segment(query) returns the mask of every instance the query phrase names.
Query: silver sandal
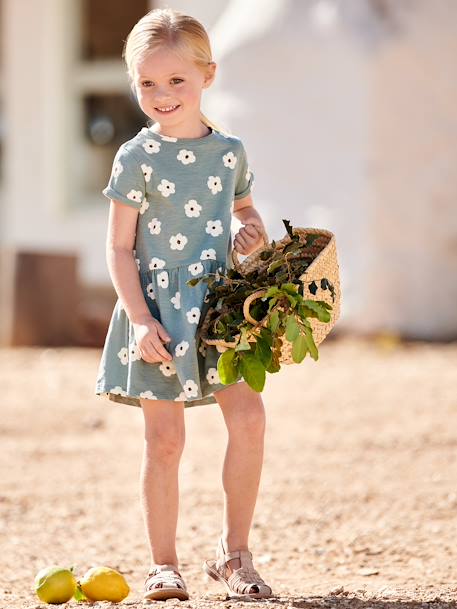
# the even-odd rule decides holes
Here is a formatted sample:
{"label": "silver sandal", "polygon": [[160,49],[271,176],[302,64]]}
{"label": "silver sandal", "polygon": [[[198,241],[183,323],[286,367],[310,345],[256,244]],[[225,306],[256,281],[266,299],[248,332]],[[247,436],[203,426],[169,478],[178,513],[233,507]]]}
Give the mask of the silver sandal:
{"label": "silver sandal", "polygon": [[[237,550],[230,552],[225,552],[221,536],[218,542],[218,547],[216,553],[217,559],[204,561],[202,568],[213,579],[225,585],[229,597],[236,597],[264,598],[273,596],[272,588],[264,582],[253,565],[252,558],[252,553],[248,550]],[[226,563],[233,558],[239,558],[241,567],[233,571],[228,578],[225,577],[226,569]]]}
{"label": "silver sandal", "polygon": [[189,598],[185,583],[176,565],[170,564],[162,564],[155,567],[149,572],[144,584],[144,589],[143,600],[146,602],[157,600],[165,600],[169,598],[177,598],[181,600],[188,600]]}

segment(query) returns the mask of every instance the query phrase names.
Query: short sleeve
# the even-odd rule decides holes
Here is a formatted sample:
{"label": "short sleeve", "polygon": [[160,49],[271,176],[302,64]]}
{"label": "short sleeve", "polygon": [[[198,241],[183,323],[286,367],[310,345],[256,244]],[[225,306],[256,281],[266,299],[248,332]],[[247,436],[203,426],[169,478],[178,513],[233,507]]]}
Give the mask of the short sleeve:
{"label": "short sleeve", "polygon": [[139,209],[145,196],[145,180],[141,164],[130,149],[123,143],[118,150],[114,158],[111,173],[108,184],[101,192],[110,199],[118,200],[129,205]]}
{"label": "short sleeve", "polygon": [[247,196],[250,193],[254,179],[254,175],[252,171],[249,167],[245,149],[242,143],[238,156],[238,160],[236,166],[237,173],[235,191],[234,199],[240,199]]}

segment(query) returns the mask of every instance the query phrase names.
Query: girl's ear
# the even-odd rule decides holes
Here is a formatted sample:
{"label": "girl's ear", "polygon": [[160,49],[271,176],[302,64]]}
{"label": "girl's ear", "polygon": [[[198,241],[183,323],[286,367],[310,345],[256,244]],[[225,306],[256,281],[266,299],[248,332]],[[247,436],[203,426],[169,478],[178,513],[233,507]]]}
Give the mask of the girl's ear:
{"label": "girl's ear", "polygon": [[209,62],[206,72],[205,79],[204,78],[203,88],[205,88],[209,87],[214,80],[217,66],[218,65],[214,62]]}

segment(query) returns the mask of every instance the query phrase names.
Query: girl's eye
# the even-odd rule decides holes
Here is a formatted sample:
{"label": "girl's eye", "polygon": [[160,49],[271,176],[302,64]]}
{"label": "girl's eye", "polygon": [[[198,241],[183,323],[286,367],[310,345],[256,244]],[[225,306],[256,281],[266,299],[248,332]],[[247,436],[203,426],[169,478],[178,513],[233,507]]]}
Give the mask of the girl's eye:
{"label": "girl's eye", "polygon": [[[151,84],[151,81],[143,81],[142,84],[142,86],[147,86]],[[183,79],[179,78],[173,78],[172,81],[176,81],[183,82]]]}

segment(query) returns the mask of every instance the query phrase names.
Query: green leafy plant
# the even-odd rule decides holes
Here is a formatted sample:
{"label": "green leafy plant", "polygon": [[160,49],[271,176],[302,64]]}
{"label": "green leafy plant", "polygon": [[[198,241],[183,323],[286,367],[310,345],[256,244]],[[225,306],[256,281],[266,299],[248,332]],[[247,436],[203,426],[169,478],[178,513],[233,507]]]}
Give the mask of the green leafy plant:
{"label": "green leafy plant", "polygon": [[[304,297],[304,284],[300,278],[315,256],[312,245],[318,235],[308,234],[305,243],[299,241],[299,235],[294,233],[289,221],[283,220],[291,240],[281,249],[274,241],[258,255],[263,264],[259,263],[256,269],[242,274],[235,269],[227,269],[225,273],[210,273],[190,280],[186,283],[192,287],[202,281],[208,283],[207,299],[208,307],[208,338],[221,339],[231,344],[218,359],[217,368],[222,384],[232,384],[242,377],[256,391],[261,392],[265,386],[266,372],[273,373],[280,371],[280,357],[284,337],[292,343],[292,360],[298,364],[309,354],[312,359],[318,360],[318,349],[314,341],[310,317],[325,323],[330,321],[332,306],[321,300],[314,300]],[[319,282],[322,290],[329,290],[333,302],[335,297],[333,285],[326,277],[319,281],[313,280],[307,284],[310,292],[316,294]],[[247,297],[260,290],[264,291],[252,302],[249,313],[255,323],[246,319],[243,312],[243,304]]]}

